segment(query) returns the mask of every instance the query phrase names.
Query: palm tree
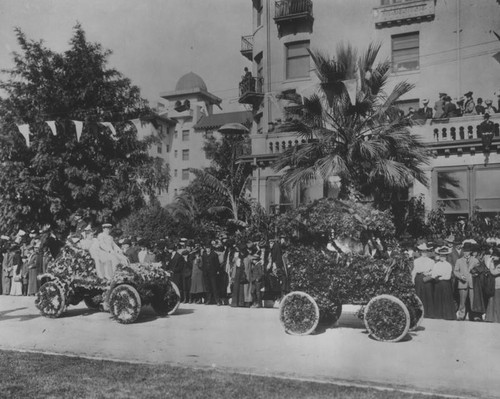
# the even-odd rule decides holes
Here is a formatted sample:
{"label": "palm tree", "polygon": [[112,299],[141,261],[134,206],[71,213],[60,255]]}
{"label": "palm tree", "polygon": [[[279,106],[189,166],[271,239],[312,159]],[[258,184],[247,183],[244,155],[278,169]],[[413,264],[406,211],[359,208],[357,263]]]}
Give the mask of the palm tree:
{"label": "palm tree", "polygon": [[222,200],[222,204],[215,204],[207,210],[211,213],[218,214],[228,212],[230,216],[228,220],[238,225],[245,225],[244,220],[241,220],[241,209],[243,205],[249,205],[249,201],[247,197],[247,193],[250,176],[244,172],[245,168],[243,164],[238,164],[231,170],[232,174],[225,179],[220,179],[213,174],[206,170],[192,168],[188,169],[197,177],[198,181],[208,192],[214,195],[214,199],[218,198]]}
{"label": "palm tree", "polygon": [[[309,51],[320,83],[316,93],[303,101],[298,107],[291,107],[292,129],[301,137],[308,139],[306,143],[291,148],[284,152],[274,164],[275,171],[284,171],[281,184],[290,187],[309,183],[321,177],[326,182],[330,176],[339,176],[341,183],[339,197],[346,200],[353,191],[380,201],[387,193],[393,193],[398,189],[407,188],[415,178],[427,186],[427,179],[421,167],[429,162],[426,149],[410,129],[414,122],[403,116],[395,102],[414,87],[406,82],[398,83],[388,96],[384,91],[390,71],[390,63],[386,61],[375,64],[381,44],[370,44],[365,53],[358,57],[357,52],[349,45],[339,45],[335,57],[330,57],[318,51]],[[352,104],[347,87],[348,83],[357,85],[355,99]]]}

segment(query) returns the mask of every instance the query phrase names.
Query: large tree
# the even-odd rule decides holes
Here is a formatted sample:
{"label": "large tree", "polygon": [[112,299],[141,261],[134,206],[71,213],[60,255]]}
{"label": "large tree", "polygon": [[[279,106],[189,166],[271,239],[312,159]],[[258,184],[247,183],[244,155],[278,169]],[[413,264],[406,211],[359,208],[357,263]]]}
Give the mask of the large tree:
{"label": "large tree", "polygon": [[[275,169],[285,171],[281,182],[286,186],[300,185],[321,178],[327,181],[330,176],[338,176],[341,181],[340,198],[347,199],[354,191],[375,199],[376,203],[395,195],[398,189],[407,188],[415,179],[427,185],[427,180],[422,168],[428,161],[427,151],[418,138],[411,132],[412,120],[405,117],[397,106],[397,101],[412,89],[413,85],[403,82],[397,84],[389,95],[384,91],[390,72],[390,63],[386,61],[375,64],[381,45],[371,45],[360,57],[350,45],[339,45],[335,56],[329,56],[317,51],[310,51],[320,83],[316,93],[297,102],[296,107],[289,107],[291,120],[288,129],[307,139],[307,143],[289,149],[282,154],[275,165]],[[347,89],[349,85],[356,86],[354,105]],[[287,92],[283,95],[291,99]]]}
{"label": "large tree", "polygon": [[[103,49],[100,44],[88,42],[84,31],[78,23],[75,28],[67,51],[59,53],[47,48],[42,41],[29,40],[19,28],[15,30],[20,51],[13,54],[13,68],[2,71],[5,77],[0,83],[0,87],[5,94],[0,100],[0,163],[0,224],[7,229],[49,223],[64,231],[68,226],[68,217],[77,210],[83,209],[91,220],[120,219],[144,204],[145,195],[154,199],[156,192],[168,185],[168,172],[160,160],[149,156],[147,150],[151,142],[138,140],[135,129],[128,120],[136,118],[145,120],[154,116],[146,101],[141,97],[139,88],[115,69],[108,67],[108,61],[111,51]],[[29,148],[17,128],[18,124],[29,124],[31,135]],[[83,121],[83,132],[78,142],[72,120]],[[111,122],[116,130],[116,136],[98,122]],[[45,121],[55,121],[58,133],[54,136]]]}

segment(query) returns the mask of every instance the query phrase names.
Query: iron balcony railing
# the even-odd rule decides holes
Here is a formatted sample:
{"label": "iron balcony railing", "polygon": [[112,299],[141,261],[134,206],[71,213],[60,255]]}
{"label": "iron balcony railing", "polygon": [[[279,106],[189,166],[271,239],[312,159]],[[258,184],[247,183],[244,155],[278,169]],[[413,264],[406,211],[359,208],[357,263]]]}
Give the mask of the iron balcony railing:
{"label": "iron balcony railing", "polygon": [[275,2],[275,19],[282,19],[287,17],[291,17],[302,14],[312,14],[312,9],[313,5],[312,0],[283,0]]}
{"label": "iron balcony railing", "polygon": [[252,93],[263,94],[263,78],[261,77],[248,77],[250,78],[245,78],[240,82],[239,86],[240,94],[240,98],[246,95],[247,94]]}
{"label": "iron balcony railing", "polygon": [[250,53],[253,49],[253,35],[248,35],[246,36],[242,36],[241,39],[241,52],[246,52],[250,51]]}

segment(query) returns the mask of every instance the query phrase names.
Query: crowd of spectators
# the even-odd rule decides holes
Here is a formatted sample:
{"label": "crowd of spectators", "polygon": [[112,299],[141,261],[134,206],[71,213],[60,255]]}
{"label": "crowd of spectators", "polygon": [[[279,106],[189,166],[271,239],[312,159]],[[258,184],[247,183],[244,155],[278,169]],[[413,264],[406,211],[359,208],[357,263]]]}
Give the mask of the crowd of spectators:
{"label": "crowd of spectators", "polygon": [[[452,320],[464,320],[479,321],[500,322],[500,248],[496,246],[500,243],[499,239],[489,239],[487,246],[480,247],[474,239],[467,239],[458,243],[451,234],[445,241],[438,244],[443,244],[436,247],[436,243],[420,242],[412,253],[414,257],[414,265],[412,276],[417,294],[423,303],[425,317]],[[488,287],[488,282],[491,282],[490,275],[494,282],[494,287]]]}
{"label": "crowd of spectators", "polygon": [[416,111],[410,106],[407,117],[416,120],[439,119],[445,119],[464,116],[479,115],[490,115],[500,112],[500,91],[494,92],[495,100],[489,99],[484,100],[478,97],[476,102],[473,96],[473,91],[469,91],[462,96],[453,101],[451,97],[445,93],[439,93],[439,98],[434,104],[432,108],[429,104],[429,99],[422,99],[422,106]]}
{"label": "crowd of spectators", "polygon": [[[91,226],[77,221],[76,230],[67,237],[68,243],[87,250],[95,261],[98,277],[111,279],[116,262],[123,263],[123,257],[127,263],[155,263],[170,273],[172,281],[178,286],[183,303],[230,305],[234,307],[263,307],[265,300],[276,300],[288,292],[287,262],[285,249],[286,245],[284,238],[255,242],[250,241],[236,242],[225,235],[221,235],[215,240],[200,242],[189,239],[172,240],[167,238],[154,243],[142,238],[116,236],[112,239],[109,233],[111,225],[107,223],[102,225],[102,231],[98,234]],[[33,232],[28,235],[22,230],[13,237],[1,236],[2,271],[1,276],[2,285],[0,293],[4,295],[34,295],[40,287],[40,282],[37,277],[47,272],[48,263],[56,257],[61,245],[51,253],[47,238],[47,231]],[[100,246],[104,249],[103,253],[110,255],[104,258],[98,254]]]}

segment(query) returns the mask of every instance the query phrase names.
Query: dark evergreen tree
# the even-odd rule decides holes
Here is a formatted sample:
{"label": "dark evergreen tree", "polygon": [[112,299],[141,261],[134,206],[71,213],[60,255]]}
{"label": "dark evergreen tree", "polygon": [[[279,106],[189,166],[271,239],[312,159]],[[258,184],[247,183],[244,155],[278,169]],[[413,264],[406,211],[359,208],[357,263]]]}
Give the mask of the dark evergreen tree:
{"label": "dark evergreen tree", "polygon": [[[77,210],[83,210],[91,221],[118,220],[144,205],[145,196],[154,199],[156,192],[168,185],[168,171],[160,159],[149,156],[146,150],[152,141],[138,139],[130,119],[151,120],[154,114],[140,94],[140,90],[118,71],[107,66],[111,51],[103,49],[100,44],[88,42],[81,26],[77,23],[67,51],[58,53],[47,48],[42,41],[29,40],[18,27],[15,31],[21,51],[13,54],[14,68],[2,71],[7,78],[0,80],[0,87],[5,94],[0,100],[0,223],[7,232],[18,227],[49,223],[62,231],[67,230],[69,217]],[[18,130],[16,124],[29,124],[31,132],[29,148]],[[73,120],[83,121],[83,132],[78,142]],[[116,130],[116,136],[98,122],[112,122]],[[45,121],[55,121],[57,132],[55,137]]]}

